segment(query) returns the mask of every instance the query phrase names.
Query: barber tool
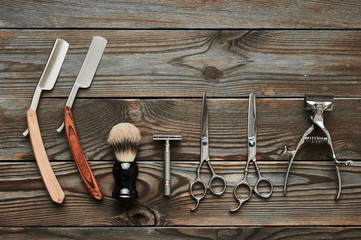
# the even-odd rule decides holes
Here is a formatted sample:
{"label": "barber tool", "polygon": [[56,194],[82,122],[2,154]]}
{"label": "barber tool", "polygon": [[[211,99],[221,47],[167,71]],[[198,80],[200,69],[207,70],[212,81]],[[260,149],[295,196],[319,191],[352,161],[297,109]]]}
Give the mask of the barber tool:
{"label": "barber tool", "polygon": [[[197,209],[201,200],[205,197],[208,189],[215,195],[220,196],[225,192],[226,188],[226,181],[224,177],[216,174],[210,162],[209,151],[208,125],[208,114],[206,98],[206,93],[203,93],[202,112],[201,136],[201,156],[199,165],[197,169],[197,176],[195,180],[190,184],[190,193],[192,197],[196,200],[196,206],[190,210],[193,211]],[[201,172],[201,168],[204,162],[206,162],[211,172],[212,175],[207,185],[200,177]],[[199,196],[195,196],[193,191],[193,187],[197,184],[202,185],[203,189],[203,194]],[[217,179],[221,180],[223,187],[221,191],[216,191],[212,186],[212,183]]]}
{"label": "barber tool", "polygon": [[157,133],[159,134],[153,134],[153,140],[161,140],[165,141],[164,163],[164,195],[166,196],[170,196],[171,192],[170,183],[171,180],[170,175],[170,162],[171,164],[170,155],[170,141],[177,140],[182,140],[182,136],[179,134],[163,134]]}
{"label": "barber tool", "polygon": [[132,124],[128,123],[121,123],[114,126],[111,130],[109,134],[108,140],[108,144],[111,145],[114,151],[117,161],[114,165],[113,170],[113,174],[115,181],[115,186],[112,195],[113,198],[118,199],[128,199],[132,200],[138,198],[138,193],[136,189],[136,181],[138,173],[138,166],[134,161],[141,139],[140,130]]}
{"label": "barber tool", "polygon": [[36,88],[30,107],[27,112],[27,117],[28,129],[23,134],[25,137],[29,133],[33,150],[38,167],[44,183],[53,202],[60,204],[64,201],[65,195],[58,182],[49,162],[45,148],[42,139],[38,121],[36,111],[42,90],[51,90],[54,86],[61,69],[64,60],[69,46],[67,42],[61,39],[57,39],[55,43],[49,58]]}
{"label": "barber tool", "polygon": [[104,38],[96,36],[93,39],[89,49],[79,73],[71,91],[68,100],[62,109],[63,123],[56,131],[61,132],[65,124],[65,130],[69,146],[80,175],[87,190],[92,197],[98,200],[102,200],[102,194],[99,185],[92,172],[84,153],[79,139],[77,133],[72,112],[72,106],[79,88],[88,88],[91,84],[105,48],[107,43],[107,42]]}
{"label": "barber tool", "polygon": [[[329,132],[324,125],[324,112],[333,110],[334,95],[307,95],[306,93],[304,100],[304,108],[309,111],[311,111],[311,118],[312,122],[311,126],[302,136],[297,145],[295,150],[289,150],[286,145],[284,149],[281,154],[282,155],[288,153],[292,156],[288,166],[284,183],[284,194],[288,193],[287,192],[287,186],[288,178],[293,161],[299,150],[301,146],[305,143],[316,145],[327,144],[331,149],[332,155],[332,159],[335,163],[336,170],[338,179],[338,191],[336,195],[336,199],[339,199],[341,192],[342,185],[341,184],[341,179],[338,165],[351,166],[354,162],[350,160],[344,161],[339,161],[336,156],[332,143],[331,137]],[[326,136],[309,135],[315,130],[315,125],[319,127]]]}
{"label": "barber tool", "polygon": [[[240,208],[242,204],[250,199],[253,191],[262,198],[268,198],[272,195],[273,191],[273,184],[269,179],[262,176],[258,165],[256,159],[256,146],[257,148],[256,139],[257,126],[256,117],[256,97],[254,93],[251,93],[249,97],[248,123],[248,159],[245,166],[243,179],[235,186],[233,191],[234,197],[238,202],[239,204],[235,209],[229,211],[231,212],[236,212]],[[248,181],[248,177],[249,165],[251,161],[254,163],[258,177],[258,178],[253,188],[251,186]],[[237,189],[242,186],[244,186],[249,189],[249,193],[247,197],[242,199],[238,197],[237,193]],[[269,185],[269,192],[261,194],[258,189],[259,185],[262,181]]]}

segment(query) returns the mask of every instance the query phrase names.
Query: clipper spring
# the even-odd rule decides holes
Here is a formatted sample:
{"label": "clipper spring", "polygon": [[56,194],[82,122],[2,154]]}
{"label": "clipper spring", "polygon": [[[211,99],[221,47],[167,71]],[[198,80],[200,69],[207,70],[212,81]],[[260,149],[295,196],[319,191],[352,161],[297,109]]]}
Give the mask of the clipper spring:
{"label": "clipper spring", "polygon": [[328,143],[328,139],[327,137],[317,136],[308,136],[306,137],[305,138],[305,143],[311,144],[314,145],[319,145],[326,144]]}

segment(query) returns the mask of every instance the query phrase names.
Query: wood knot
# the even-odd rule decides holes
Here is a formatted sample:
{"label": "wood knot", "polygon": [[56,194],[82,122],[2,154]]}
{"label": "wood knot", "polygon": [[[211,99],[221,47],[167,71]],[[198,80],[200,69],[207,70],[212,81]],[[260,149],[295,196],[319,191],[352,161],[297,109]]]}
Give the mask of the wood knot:
{"label": "wood knot", "polygon": [[156,217],[154,213],[148,207],[140,205],[135,205],[137,206],[133,206],[127,211],[128,217],[132,223],[133,224],[137,226],[154,226],[156,223]]}
{"label": "wood knot", "polygon": [[232,229],[230,230],[219,230],[217,231],[218,239],[223,240],[230,240],[243,239],[243,230],[241,229],[234,230]]}
{"label": "wood knot", "polygon": [[206,67],[203,73],[204,76],[209,80],[215,80],[219,79],[222,73],[220,70],[213,66],[210,66]]}

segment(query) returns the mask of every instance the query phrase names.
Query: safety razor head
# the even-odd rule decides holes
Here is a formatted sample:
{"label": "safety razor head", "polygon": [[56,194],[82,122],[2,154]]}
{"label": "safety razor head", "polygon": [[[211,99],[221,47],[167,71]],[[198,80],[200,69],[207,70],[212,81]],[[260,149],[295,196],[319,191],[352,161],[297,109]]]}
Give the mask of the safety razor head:
{"label": "safety razor head", "polygon": [[182,140],[182,136],[179,134],[171,134],[155,133],[157,134],[153,134],[153,140]]}
{"label": "safety razor head", "polygon": [[304,107],[306,110],[310,110],[312,111],[316,110],[316,106],[320,105],[323,107],[323,111],[332,111],[333,107],[334,97],[334,95],[317,94],[318,95],[306,94],[304,100]]}

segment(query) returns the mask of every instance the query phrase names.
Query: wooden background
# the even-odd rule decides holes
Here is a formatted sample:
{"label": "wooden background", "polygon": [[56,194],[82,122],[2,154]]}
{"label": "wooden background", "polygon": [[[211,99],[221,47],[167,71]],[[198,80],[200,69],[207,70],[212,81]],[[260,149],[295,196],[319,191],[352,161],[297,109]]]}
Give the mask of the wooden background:
{"label": "wooden background", "polygon": [[[332,136],[336,154],[343,159],[351,159],[360,165],[361,155],[361,3],[357,0],[230,1],[226,0],[202,1],[179,0],[167,1],[140,0],[127,2],[113,1],[36,1],[2,0],[0,7],[0,239],[146,239],[359,239],[361,231],[361,167],[341,167],[342,195],[338,201],[334,200],[337,188],[336,175],[333,162],[324,160],[329,148],[308,146],[300,152],[291,171],[287,196],[283,196],[283,183],[289,156],[280,157],[279,153],[286,144],[293,149],[302,134],[309,126],[309,112],[302,110],[304,93],[336,94],[334,110],[325,114],[325,123]],[[69,42],[70,47],[54,90],[43,93],[38,112],[39,120],[45,146],[55,173],[66,195],[65,203],[60,206],[52,203],[39,175],[29,140],[21,135],[26,128],[26,112],[39,79],[56,38],[62,38]],[[71,156],[64,133],[59,134],[55,131],[61,122],[61,107],[65,102],[82,64],[92,38],[98,34],[109,41],[91,88],[80,90],[73,109],[78,133],[85,153],[104,193],[104,199],[98,202],[91,198],[84,187]],[[131,122],[140,128],[143,137],[137,159],[140,171],[137,183],[140,198],[132,204],[124,204],[110,197],[113,187],[112,166],[115,159],[106,141],[110,128],[120,122]],[[232,193],[234,185],[241,179],[247,154],[246,144],[248,96],[251,91],[257,93],[258,135],[258,158],[261,170],[274,184],[274,193],[270,199],[264,200],[255,195],[234,215],[227,210],[236,206]],[[224,196],[218,197],[208,193],[196,212],[189,211],[195,204],[189,193],[189,183],[194,179],[200,151],[201,96],[204,91],[208,92],[210,144],[210,154],[216,171],[226,177],[228,184]],[[151,140],[154,132],[181,132],[183,141],[171,143],[172,195],[166,199],[163,195],[163,143]],[[252,165],[250,180],[254,184],[256,176]],[[206,179],[210,172],[204,167]]]}

